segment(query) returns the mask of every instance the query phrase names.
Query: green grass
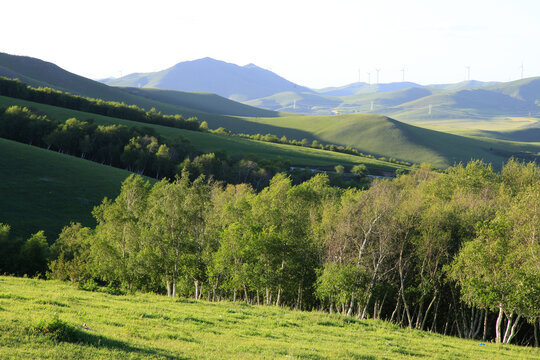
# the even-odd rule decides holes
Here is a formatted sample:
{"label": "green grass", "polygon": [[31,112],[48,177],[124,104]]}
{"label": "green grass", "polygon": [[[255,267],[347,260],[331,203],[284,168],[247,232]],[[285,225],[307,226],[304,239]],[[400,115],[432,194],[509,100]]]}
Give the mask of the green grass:
{"label": "green grass", "polygon": [[7,359],[232,359],[406,359],[413,358],[436,359],[537,359],[540,354],[538,349],[513,346],[501,346],[490,343],[479,345],[479,341],[461,339],[401,328],[383,321],[363,320],[317,312],[292,311],[272,306],[268,307],[226,302],[214,303],[184,299],[171,299],[161,295],[141,294],[119,296],[81,291],[68,283],[7,277],[0,277],[0,358]]}
{"label": "green grass", "polygon": [[427,162],[439,167],[446,167],[458,162],[467,162],[472,158],[485,160],[494,164],[497,168],[511,156],[525,153],[534,156],[540,152],[540,143],[525,143],[506,141],[501,141],[496,139],[459,136],[423,128],[403,123],[384,116],[368,114],[350,114],[335,116],[291,116],[275,118],[255,119],[249,119],[263,128],[267,124],[283,129],[278,135],[291,136],[296,130],[310,133],[307,139],[343,145],[351,145],[366,153],[372,153],[381,156],[393,157],[413,162]]}
{"label": "green grass", "polygon": [[99,204],[105,196],[114,197],[119,193],[121,183],[130,173],[126,171],[51,151],[3,139],[0,139],[0,222],[11,225],[13,234],[25,237],[39,230],[45,230],[48,237],[55,239],[61,229],[71,221],[91,225],[95,224],[90,212],[94,206]]}
{"label": "green grass", "polygon": [[366,158],[346,154],[289,145],[270,143],[241,138],[191,131],[163,126],[147,124],[82,112],[13,98],[0,96],[0,106],[6,107],[12,105],[26,106],[46,114],[53,119],[62,120],[73,117],[83,120],[93,119],[98,124],[123,124],[127,126],[145,126],[153,129],[158,133],[166,138],[173,139],[181,135],[189,140],[196,149],[202,152],[213,152],[224,150],[231,156],[238,155],[244,156],[251,154],[263,158],[271,159],[279,156],[297,166],[333,166],[339,164],[346,166],[352,166],[356,164],[364,164],[372,171],[390,171],[404,167],[403,166]]}

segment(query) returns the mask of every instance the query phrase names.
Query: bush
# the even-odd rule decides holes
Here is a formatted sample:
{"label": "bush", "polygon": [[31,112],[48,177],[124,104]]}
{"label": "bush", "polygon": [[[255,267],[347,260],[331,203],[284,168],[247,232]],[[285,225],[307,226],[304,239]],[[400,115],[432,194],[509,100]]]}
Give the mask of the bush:
{"label": "bush", "polygon": [[29,332],[33,335],[39,335],[46,336],[50,338],[55,341],[70,342],[78,342],[81,340],[80,331],[74,327],[56,317],[51,320],[43,320],[39,321],[36,325],[30,328]]}

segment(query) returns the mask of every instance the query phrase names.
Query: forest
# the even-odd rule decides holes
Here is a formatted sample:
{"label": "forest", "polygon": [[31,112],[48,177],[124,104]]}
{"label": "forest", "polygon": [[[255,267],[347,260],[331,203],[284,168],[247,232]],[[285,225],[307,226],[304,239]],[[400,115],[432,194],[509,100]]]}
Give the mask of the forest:
{"label": "forest", "polygon": [[98,225],[91,228],[73,223],[65,227],[57,239],[50,244],[40,231],[26,241],[10,239],[9,226],[0,226],[0,241],[10,253],[0,265],[1,272],[35,275],[70,281],[87,290],[107,289],[111,293],[141,291],[213,301],[227,300],[308,310],[318,310],[364,318],[384,319],[406,327],[462,337],[537,346],[540,315],[540,246],[538,239],[540,220],[540,167],[535,164],[510,160],[499,173],[480,160],[454,166],[443,172],[435,171],[428,165],[415,166],[409,174],[400,174],[396,180],[375,179],[367,189],[331,187],[327,175],[317,175],[306,181],[295,185],[287,174],[277,173],[266,187],[257,192],[250,184],[227,184],[200,176],[195,179],[185,169],[172,180],[164,179],[153,185],[141,176],[133,175],[124,181],[118,198],[105,200],[92,211]]}

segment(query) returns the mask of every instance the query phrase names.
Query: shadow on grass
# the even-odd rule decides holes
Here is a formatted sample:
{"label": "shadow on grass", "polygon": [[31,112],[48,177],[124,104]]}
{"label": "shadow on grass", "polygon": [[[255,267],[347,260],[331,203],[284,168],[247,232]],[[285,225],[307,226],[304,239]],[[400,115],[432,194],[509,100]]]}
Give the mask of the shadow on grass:
{"label": "shadow on grass", "polygon": [[29,330],[32,335],[43,336],[49,337],[52,341],[73,343],[86,346],[91,346],[97,348],[103,347],[128,353],[134,353],[146,356],[155,356],[172,360],[182,360],[187,358],[168,353],[160,349],[141,347],[130,344],[128,342],[112,339],[107,337],[92,333],[90,329],[80,329],[56,318],[49,322],[41,321]]}

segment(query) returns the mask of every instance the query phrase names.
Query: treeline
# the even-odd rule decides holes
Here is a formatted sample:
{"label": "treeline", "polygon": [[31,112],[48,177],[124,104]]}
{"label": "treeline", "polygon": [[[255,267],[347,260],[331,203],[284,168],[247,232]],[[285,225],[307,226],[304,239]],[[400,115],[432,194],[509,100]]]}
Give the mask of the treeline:
{"label": "treeline", "polygon": [[357,149],[349,145],[345,146],[332,144],[322,144],[317,140],[313,140],[310,144],[309,140],[305,138],[301,140],[289,139],[284,135],[280,138],[272,134],[261,135],[263,134],[245,134],[243,133],[235,134],[228,130],[222,127],[214,130],[209,130],[208,125],[204,120],[200,127],[202,131],[208,131],[217,134],[229,136],[235,136],[243,138],[247,138],[252,140],[283,144],[296,146],[307,147],[328,151],[343,153],[356,156],[363,157],[406,166],[411,166],[412,164],[406,161],[399,160],[392,157],[378,157],[378,158],[371,154],[364,154]]}
{"label": "treeline", "polygon": [[275,175],[268,187],[257,193],[248,185],[222,185],[199,178],[192,182],[186,172],[172,182],[164,180],[152,186],[137,176],[131,176],[123,183],[120,195],[114,200],[105,199],[93,212],[98,224],[94,229],[73,224],[65,228],[51,249],[50,277],[84,284],[95,282],[114,285],[129,290],[139,290],[217,301],[225,299],[260,304],[280,305],[298,309],[318,309],[364,318],[385,319],[408,327],[468,338],[493,339],[500,343],[538,344],[538,323],[540,319],[540,245],[538,239],[540,220],[540,167],[511,160],[498,174],[480,161],[456,166],[441,174],[424,165],[393,180],[376,180],[368,190],[342,189],[330,186],[326,175],[319,175],[299,185],[293,185],[290,178],[282,174]]}
{"label": "treeline", "polygon": [[[12,106],[4,110],[0,108],[0,137],[60,152],[66,154],[124,169],[140,174],[157,178],[172,178],[183,171],[190,172],[192,180],[201,175],[231,184],[248,183],[258,190],[265,187],[276,173],[289,171],[292,164],[279,158],[273,159],[259,159],[255,156],[237,157],[229,157],[223,152],[201,154],[193,148],[187,139],[180,136],[173,141],[164,139],[150,127],[128,127],[124,125],[97,125],[92,120],[82,121],[75,118],[68,119],[64,122],[49,119],[46,115],[37,114],[25,107]],[[366,169],[355,177],[346,178],[339,174],[331,176],[332,185],[344,187],[362,187],[367,186]],[[290,174],[296,184],[315,176],[311,171],[294,170]]]}
{"label": "treeline", "polygon": [[198,131],[200,125],[198,119],[194,117],[185,120],[181,115],[165,115],[153,108],[149,112],[134,105],[128,105],[124,103],[115,102],[96,99],[75,95],[46,87],[33,88],[21,82],[17,79],[13,80],[0,76],[0,95],[56,106],[112,117],[140,122],[160,125]]}
{"label": "treeline", "polygon": [[411,163],[393,158],[381,157],[377,158],[370,154],[365,154],[350,146],[343,146],[331,144],[322,145],[315,139],[310,145],[308,139],[296,140],[288,140],[284,135],[280,138],[271,134],[262,135],[236,134],[222,127],[214,130],[210,130],[206,121],[201,122],[195,117],[184,119],[182,115],[165,115],[153,108],[149,112],[135,105],[90,98],[71,94],[47,87],[34,88],[23,83],[16,79],[11,79],[0,76],[0,95],[17,98],[40,103],[67,108],[79,111],[134,121],[198,131],[210,132],[222,135],[235,136],[261,141],[307,147],[349,154],[407,166]]}

